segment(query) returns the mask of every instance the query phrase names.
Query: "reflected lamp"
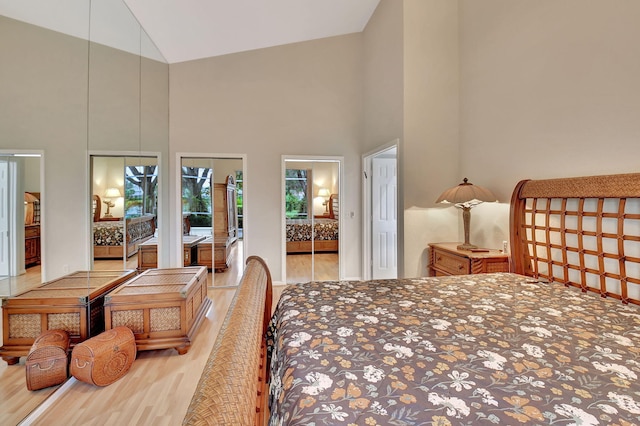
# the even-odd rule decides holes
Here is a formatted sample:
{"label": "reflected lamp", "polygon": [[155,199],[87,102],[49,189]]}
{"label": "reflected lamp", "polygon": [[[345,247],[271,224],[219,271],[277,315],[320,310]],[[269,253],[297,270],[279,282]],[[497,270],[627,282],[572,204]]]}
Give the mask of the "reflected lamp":
{"label": "reflected lamp", "polygon": [[436,201],[436,203],[447,203],[452,204],[457,208],[461,209],[463,213],[464,235],[464,243],[457,246],[458,249],[465,250],[477,249],[477,246],[469,243],[470,225],[470,209],[483,202],[496,202],[497,198],[491,191],[483,187],[470,183],[465,176],[462,183],[452,188],[445,190]]}
{"label": "reflected lamp", "polygon": [[105,191],[103,203],[105,203],[107,207],[107,210],[104,216],[108,218],[113,217],[110,213],[110,208],[114,207],[116,205],[115,204],[112,199],[118,198],[122,196],[120,190],[117,188],[109,188]]}
{"label": "reflected lamp", "polygon": [[328,202],[331,194],[330,193],[329,189],[325,188],[321,188],[318,192],[318,197],[322,197],[324,199],[323,206],[325,206],[325,213],[329,213],[328,206]]}

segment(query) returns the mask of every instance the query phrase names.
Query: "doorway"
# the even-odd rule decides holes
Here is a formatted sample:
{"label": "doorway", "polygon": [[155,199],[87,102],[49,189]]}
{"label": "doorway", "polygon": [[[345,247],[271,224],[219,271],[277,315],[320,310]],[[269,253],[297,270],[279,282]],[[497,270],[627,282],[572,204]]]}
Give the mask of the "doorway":
{"label": "doorway", "polygon": [[283,158],[282,172],[283,204],[283,274],[287,283],[295,283],[313,281],[338,280],[341,276],[340,253],[340,230],[341,216],[340,209],[342,162],[342,157],[322,157],[288,156]]}
{"label": "doorway", "polygon": [[363,156],[364,183],[363,198],[364,217],[369,219],[363,220],[363,279],[386,279],[398,277],[398,184],[397,172],[398,168],[397,141],[394,142],[371,153]]}

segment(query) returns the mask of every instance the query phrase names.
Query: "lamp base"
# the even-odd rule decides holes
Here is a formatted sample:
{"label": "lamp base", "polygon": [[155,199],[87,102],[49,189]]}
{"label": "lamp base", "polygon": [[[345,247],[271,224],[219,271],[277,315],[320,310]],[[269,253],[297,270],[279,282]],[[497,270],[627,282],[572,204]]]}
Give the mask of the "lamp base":
{"label": "lamp base", "polygon": [[475,245],[467,243],[464,243],[457,246],[458,251],[459,250],[469,250],[475,249],[479,248]]}

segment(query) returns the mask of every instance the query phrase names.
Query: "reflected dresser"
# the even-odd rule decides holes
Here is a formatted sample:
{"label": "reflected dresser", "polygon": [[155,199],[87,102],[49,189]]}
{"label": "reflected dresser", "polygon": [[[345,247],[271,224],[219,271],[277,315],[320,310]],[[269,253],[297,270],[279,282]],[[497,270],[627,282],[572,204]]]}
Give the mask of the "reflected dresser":
{"label": "reflected dresser", "polygon": [[148,269],[107,296],[104,304],[106,329],[125,326],[131,329],[135,335],[137,350],[141,351],[157,349],[175,348],[181,355],[189,350],[193,338],[211,303],[207,295],[207,269],[203,267],[186,267],[184,268]]}
{"label": "reflected dresser", "polygon": [[[154,237],[139,245],[138,250],[138,269],[143,270],[153,268],[157,268],[158,264],[158,241],[157,237]],[[197,263],[197,247],[199,243],[204,241],[206,238],[205,236],[191,235],[182,235],[183,245],[183,266],[190,266]]]}
{"label": "reflected dresser", "polygon": [[0,356],[9,364],[16,364],[21,356],[26,356],[35,340],[40,334],[48,330],[61,329],[69,333],[72,346],[104,331],[103,303],[105,294],[136,275],[135,269],[122,271],[78,271],[43,284],[40,286],[4,300],[2,308],[3,322],[3,345],[0,349]]}

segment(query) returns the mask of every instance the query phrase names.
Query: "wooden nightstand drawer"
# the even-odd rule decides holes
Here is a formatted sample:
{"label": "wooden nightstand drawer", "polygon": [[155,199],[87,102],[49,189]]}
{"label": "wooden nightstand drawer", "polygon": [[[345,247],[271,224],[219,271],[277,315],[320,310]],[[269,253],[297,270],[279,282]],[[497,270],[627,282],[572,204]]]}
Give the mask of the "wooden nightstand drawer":
{"label": "wooden nightstand drawer", "polygon": [[468,258],[458,256],[442,251],[436,250],[433,257],[433,265],[444,272],[451,274],[451,275],[468,274],[469,270],[470,262]]}
{"label": "wooden nightstand drawer", "polygon": [[38,237],[40,234],[40,226],[38,225],[29,225],[25,226],[25,238],[29,238]]}
{"label": "wooden nightstand drawer", "polygon": [[431,253],[430,255],[429,274],[433,276],[470,274],[501,272],[509,272],[509,255],[497,250],[484,250],[480,251],[460,250],[457,247],[460,243],[429,243]]}

